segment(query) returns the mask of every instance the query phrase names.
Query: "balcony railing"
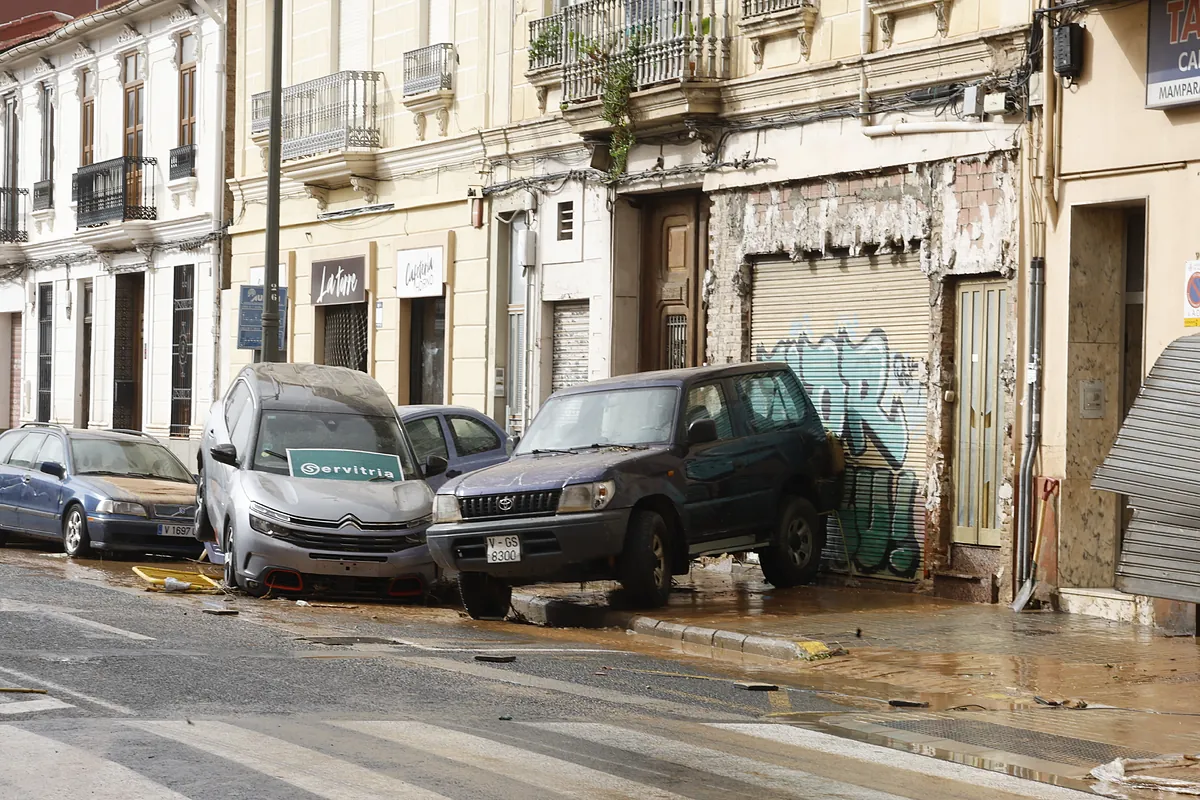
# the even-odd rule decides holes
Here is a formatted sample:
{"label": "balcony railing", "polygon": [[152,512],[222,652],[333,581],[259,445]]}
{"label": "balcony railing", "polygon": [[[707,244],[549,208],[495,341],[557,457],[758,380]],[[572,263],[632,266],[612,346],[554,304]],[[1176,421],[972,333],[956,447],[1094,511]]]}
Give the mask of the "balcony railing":
{"label": "balcony railing", "polygon": [[77,212],[77,227],[86,227],[112,222],[121,222],[129,220],[153,220],[157,218],[154,172],[157,160],[153,158],[127,156],[82,167],[76,172]]}
{"label": "balcony railing", "polygon": [[33,209],[35,212],[48,210],[53,208],[54,201],[53,196],[53,180],[44,180],[38,182],[33,185]]}
{"label": "balcony railing", "polygon": [[730,56],[728,0],[583,0],[563,10],[564,50],[564,96],[569,103],[596,98],[603,93],[605,78],[617,64],[629,64],[633,71],[633,86],[635,90],[673,82],[716,80],[728,77]]}
{"label": "balcony railing", "polygon": [[[368,71],[344,71],[283,89],[281,117],[281,157],[284,161],[355,148],[379,148],[381,139],[377,112],[378,104],[378,87],[383,73]],[[268,131],[270,110],[269,93],[260,93],[252,98],[252,135],[262,134]]]}
{"label": "balcony railing", "polygon": [[811,5],[813,0],[743,0],[743,17],[745,18],[763,15],[800,8]]}
{"label": "balcony railing", "polygon": [[529,70],[533,71],[561,65],[563,57],[564,40],[563,35],[563,19],[561,13],[545,18],[533,20],[529,23],[529,45],[528,50]]}
{"label": "balcony railing", "polygon": [[0,244],[20,243],[28,241],[27,208],[29,190],[12,187],[0,187]]}
{"label": "balcony railing", "polygon": [[447,91],[453,89],[453,77],[456,60],[453,44],[442,43],[429,46],[404,53],[404,95],[408,96],[443,90]]}
{"label": "balcony railing", "polygon": [[169,180],[174,181],[189,178],[194,178],[196,174],[195,164],[197,149],[195,143],[178,147],[171,150],[169,156]]}

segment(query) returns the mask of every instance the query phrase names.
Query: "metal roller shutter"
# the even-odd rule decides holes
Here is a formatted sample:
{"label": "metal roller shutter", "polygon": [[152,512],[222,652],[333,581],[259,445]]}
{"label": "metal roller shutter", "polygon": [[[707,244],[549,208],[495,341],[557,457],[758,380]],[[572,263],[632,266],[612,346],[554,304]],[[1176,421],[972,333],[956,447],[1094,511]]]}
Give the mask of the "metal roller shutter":
{"label": "metal roller shutter", "polygon": [[552,391],[588,382],[588,362],[590,314],[588,301],[556,302],[553,307],[552,360]]}
{"label": "metal roller shutter", "polygon": [[23,356],[23,338],[22,317],[21,313],[11,313],[10,318],[11,334],[10,365],[10,398],[9,427],[15,428],[19,426],[21,415],[21,371]]}
{"label": "metal roller shutter", "polygon": [[368,40],[369,30],[370,0],[338,0],[338,71],[353,70],[367,70],[371,67],[368,57],[370,53]]}
{"label": "metal roller shutter", "polygon": [[925,532],[924,491],[926,471],[927,361],[931,338],[930,285],[915,254],[792,262],[788,260],[763,261],[755,266],[751,299],[751,337],[755,361],[786,361],[800,378],[827,427],[841,438],[847,453],[846,491],[839,516],[844,542],[836,524],[830,524],[826,555],[834,564],[848,564],[852,572],[878,578],[914,580],[922,576]]}

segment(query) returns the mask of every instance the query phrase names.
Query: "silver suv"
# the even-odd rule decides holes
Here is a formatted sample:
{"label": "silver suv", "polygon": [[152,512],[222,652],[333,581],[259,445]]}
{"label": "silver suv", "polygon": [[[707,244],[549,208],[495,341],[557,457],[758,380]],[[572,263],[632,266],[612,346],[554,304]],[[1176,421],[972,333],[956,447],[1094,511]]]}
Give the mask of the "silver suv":
{"label": "silver suv", "polygon": [[218,543],[225,556],[225,584],[253,594],[328,592],[400,597],[419,596],[437,577],[425,540],[433,496],[424,478],[445,472],[447,461],[433,456],[420,468],[386,391],[371,377],[353,370],[319,365],[266,363],[245,367],[210,413],[199,456],[200,483],[195,535],[201,541]]}

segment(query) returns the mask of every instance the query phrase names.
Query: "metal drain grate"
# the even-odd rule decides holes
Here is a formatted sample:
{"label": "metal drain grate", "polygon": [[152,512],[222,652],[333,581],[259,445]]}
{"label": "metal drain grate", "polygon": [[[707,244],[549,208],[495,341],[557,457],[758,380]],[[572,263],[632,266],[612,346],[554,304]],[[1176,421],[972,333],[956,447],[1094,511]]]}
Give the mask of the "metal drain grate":
{"label": "metal drain grate", "polygon": [[1109,762],[1117,758],[1150,758],[1161,755],[1153,752],[1132,750],[1104,743],[1064,736],[1029,731],[997,724],[967,720],[928,719],[880,722],[886,727],[963,743],[1070,765],[1090,767]]}

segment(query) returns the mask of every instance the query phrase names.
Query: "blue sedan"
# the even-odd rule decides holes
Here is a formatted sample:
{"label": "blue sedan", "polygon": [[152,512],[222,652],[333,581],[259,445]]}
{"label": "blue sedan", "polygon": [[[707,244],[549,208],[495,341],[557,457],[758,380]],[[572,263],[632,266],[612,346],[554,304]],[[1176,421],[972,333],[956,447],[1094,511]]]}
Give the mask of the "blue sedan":
{"label": "blue sedan", "polygon": [[424,463],[429,456],[436,455],[446,459],[449,465],[445,473],[427,480],[434,492],[448,480],[456,476],[508,461],[515,443],[494,420],[478,411],[467,407],[440,405],[412,405],[398,407],[398,413],[411,441],[419,463]]}
{"label": "blue sedan", "polygon": [[92,549],[193,556],[201,552],[191,530],[196,504],[196,484],[193,476],[175,455],[151,436],[135,432],[77,430],[55,425],[33,423],[0,435],[0,545],[10,532],[41,539],[61,541],[64,551],[71,557],[87,555]]}

